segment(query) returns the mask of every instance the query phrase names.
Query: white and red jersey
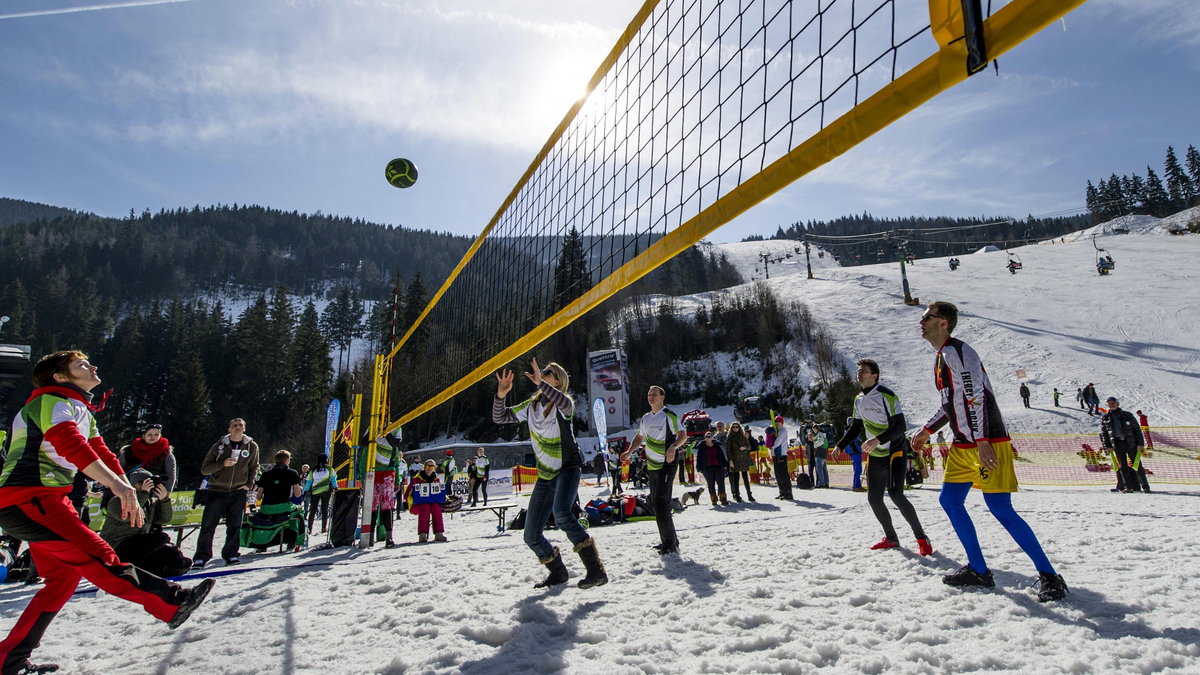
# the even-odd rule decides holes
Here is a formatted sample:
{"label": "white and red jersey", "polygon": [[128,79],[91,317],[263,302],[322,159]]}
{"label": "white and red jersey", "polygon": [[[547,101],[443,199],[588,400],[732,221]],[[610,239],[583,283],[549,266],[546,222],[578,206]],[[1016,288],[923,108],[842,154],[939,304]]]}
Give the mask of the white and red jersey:
{"label": "white and red jersey", "polygon": [[979,440],[993,442],[1009,440],[990,382],[983,365],[976,351],[961,340],[951,337],[938,351],[935,362],[935,384],[941,396],[942,409],[925,424],[925,429],[932,433],[948,423],[953,434],[953,444],[962,447],[974,447]]}

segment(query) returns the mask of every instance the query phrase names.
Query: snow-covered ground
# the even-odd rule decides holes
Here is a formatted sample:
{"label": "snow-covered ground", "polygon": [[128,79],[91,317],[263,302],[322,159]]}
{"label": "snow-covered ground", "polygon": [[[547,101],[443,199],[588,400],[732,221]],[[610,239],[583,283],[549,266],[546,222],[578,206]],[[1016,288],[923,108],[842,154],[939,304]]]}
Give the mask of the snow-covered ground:
{"label": "snow-covered ground", "polygon": [[[1195,261],[1200,259],[1200,236],[1163,236],[1169,224],[1200,216],[1200,207],[1161,221],[1143,215],[1118,221],[1132,232],[1127,235],[1101,234],[1095,241],[1115,258],[1116,270],[1106,277],[1097,274],[1091,233],[1105,230],[1100,226],[1056,240],[1010,250],[1024,265],[1014,276],[1007,269],[1008,256],[1002,251],[959,256],[963,266],[951,272],[944,258],[921,259],[906,268],[912,295],[926,303],[936,299],[954,302],[960,309],[960,323],[954,334],[971,344],[982,356],[1012,433],[1092,431],[1096,424],[1075,403],[1076,389],[1093,382],[1101,399],[1114,394],[1126,409],[1143,409],[1154,425],[1200,425],[1196,404],[1200,399],[1200,293],[1195,292]],[[881,381],[900,395],[910,423],[923,423],[938,405],[932,379],[933,351],[920,337],[918,320],[925,307],[904,305],[898,263],[850,267],[822,266],[811,281],[795,265],[791,274],[773,274],[766,283],[784,299],[802,301],[829,328],[842,355],[850,364],[860,358],[873,358],[881,364]],[[748,242],[720,245],[748,279],[752,273],[758,249],[781,242]],[[1035,407],[1026,410],[1021,404],[1017,371],[1024,369]],[[1056,387],[1063,393],[1063,409],[1054,409],[1050,392]]]}
{"label": "snow-covered ground", "polygon": [[[61,663],[66,673],[810,673],[956,673],[978,671],[1034,673],[1200,673],[1200,638],[1196,608],[1200,595],[1200,557],[1195,546],[1200,490],[1128,496],[1093,490],[1034,488],[1014,499],[1072,589],[1066,602],[1040,605],[1031,587],[1036,577],[1030,563],[973,494],[968,502],[997,583],[996,590],[963,592],[943,585],[939,577],[966,562],[931,489],[908,491],[937,550],[929,559],[916,555],[912,534],[900,526],[902,550],[875,552],[866,549],[881,535],[862,494],[839,490],[798,491],[796,503],[775,501],[773,488],[758,487],[756,504],[691,507],[677,518],[683,556],[660,559],[648,546],[657,540],[654,522],[592,528],[611,580],[608,585],[584,591],[571,585],[548,591],[531,588],[544,573],[517,533],[497,534],[490,513],[447,516],[449,543],[319,551],[279,556],[247,556],[239,574],[221,577],[208,602],[176,632],[117,598],[78,594],[58,616],[35,656]],[[21,585],[0,586],[2,625],[9,627],[33,590]],[[415,542],[415,519],[405,514],[398,523],[400,542]],[[564,556],[575,578],[583,575],[577,555]],[[549,539],[567,551],[565,536],[550,530]]]}

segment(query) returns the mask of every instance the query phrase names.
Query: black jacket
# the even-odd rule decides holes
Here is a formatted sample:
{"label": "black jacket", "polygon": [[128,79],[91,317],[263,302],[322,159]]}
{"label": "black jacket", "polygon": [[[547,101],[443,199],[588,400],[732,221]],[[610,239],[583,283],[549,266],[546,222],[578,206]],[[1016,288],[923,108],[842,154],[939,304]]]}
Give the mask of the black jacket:
{"label": "black jacket", "polygon": [[1132,413],[1123,409],[1111,410],[1102,416],[1100,437],[1102,446],[1120,449],[1131,450],[1144,447],[1144,438],[1138,421]]}

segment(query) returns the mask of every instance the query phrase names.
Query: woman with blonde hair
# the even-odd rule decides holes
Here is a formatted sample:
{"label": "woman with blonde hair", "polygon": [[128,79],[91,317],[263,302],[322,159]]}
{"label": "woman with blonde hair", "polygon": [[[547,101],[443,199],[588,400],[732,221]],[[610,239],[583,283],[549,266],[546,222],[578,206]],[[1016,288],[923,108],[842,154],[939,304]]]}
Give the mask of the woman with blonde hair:
{"label": "woman with blonde hair", "polygon": [[544,368],[539,367],[536,359],[531,359],[532,372],[524,373],[537,390],[530,398],[512,407],[505,406],[505,397],[513,388],[514,373],[509,369],[497,373],[497,394],[493,401],[492,419],[497,424],[527,422],[538,471],[538,476],[527,508],[523,539],[549,571],[549,576],[534,587],[541,588],[567,583],[569,575],[557,547],[552,546],[543,533],[549,514],[553,514],[558,528],[567,535],[584,564],[587,574],[578,584],[581,589],[606,584],[608,579],[594,541],[572,513],[572,507],[578,499],[578,488],[582,473],[583,460],[571,427],[574,414],[574,402],[566,392],[569,386],[569,376],[561,365],[552,362]]}

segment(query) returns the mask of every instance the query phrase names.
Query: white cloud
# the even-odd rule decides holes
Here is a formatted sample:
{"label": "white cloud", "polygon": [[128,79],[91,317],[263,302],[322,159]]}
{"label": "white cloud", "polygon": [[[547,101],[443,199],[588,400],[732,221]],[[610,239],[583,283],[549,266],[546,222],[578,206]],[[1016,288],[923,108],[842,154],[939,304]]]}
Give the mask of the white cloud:
{"label": "white cloud", "polygon": [[1195,0],[1092,0],[1088,4],[1088,9],[1113,15],[1130,27],[1138,38],[1148,41],[1177,43],[1188,48],[1200,47],[1200,3]]}
{"label": "white cloud", "polygon": [[[580,21],[544,21],[496,11],[440,11],[425,5],[361,2],[353,4],[320,3],[298,6],[290,11],[287,41],[242,39],[207,50],[203,60],[186,53],[167,63],[140,65],[115,75],[115,96],[162,101],[166,110],[157,117],[143,116],[124,129],[110,127],[100,131],[141,141],[188,145],[226,140],[250,140],[282,136],[322,128],[364,128],[386,133],[412,134],[450,141],[530,150],[539,147],[575,99],[615,39],[616,32]],[[178,100],[191,101],[190,108],[176,107]]]}

